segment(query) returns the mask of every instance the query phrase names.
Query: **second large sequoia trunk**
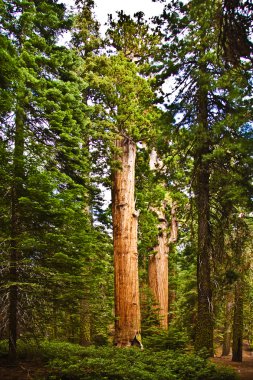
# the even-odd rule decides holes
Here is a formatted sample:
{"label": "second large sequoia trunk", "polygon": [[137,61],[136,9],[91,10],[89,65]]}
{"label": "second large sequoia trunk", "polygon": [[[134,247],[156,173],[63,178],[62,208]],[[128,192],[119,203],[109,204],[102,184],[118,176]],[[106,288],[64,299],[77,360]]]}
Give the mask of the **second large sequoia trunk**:
{"label": "second large sequoia trunk", "polygon": [[135,185],[135,170],[136,146],[133,142],[126,138],[116,140],[116,146],[119,150],[117,156],[117,160],[120,164],[121,168],[114,171],[113,178],[112,205],[113,227],[115,282],[115,345],[120,347],[129,346],[140,343],[140,313],[139,292],[138,269],[137,236],[137,232],[138,214],[135,209],[134,191]]}

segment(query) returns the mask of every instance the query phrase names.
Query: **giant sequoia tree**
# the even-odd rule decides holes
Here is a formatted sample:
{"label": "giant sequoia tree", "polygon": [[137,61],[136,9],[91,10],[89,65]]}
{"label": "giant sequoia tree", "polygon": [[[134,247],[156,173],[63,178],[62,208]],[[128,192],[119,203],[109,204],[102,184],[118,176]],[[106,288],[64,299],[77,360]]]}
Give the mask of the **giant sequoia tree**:
{"label": "giant sequoia tree", "polygon": [[152,117],[152,103],[153,95],[149,82],[139,75],[136,65],[127,59],[122,53],[109,57],[103,56],[90,58],[89,64],[93,67],[96,62],[96,69],[90,74],[91,82],[91,90],[89,95],[99,111],[100,127],[104,127],[104,146],[109,144],[111,153],[108,162],[111,166],[112,176],[112,208],[114,251],[115,290],[115,345],[120,346],[130,346],[134,339],[140,332],[140,315],[137,244],[137,230],[138,214],[135,208],[135,175],[136,143],[144,138],[151,127]]}
{"label": "giant sequoia tree", "polygon": [[[125,14],[122,11],[118,13],[118,18],[114,21],[110,15],[109,20],[109,28],[107,32],[108,43],[119,51],[123,53],[125,57],[134,63],[143,77],[150,77],[150,73],[151,63],[158,48],[158,42],[160,39],[160,35],[152,32],[150,26],[145,20],[142,12],[136,13],[133,18]],[[156,227],[149,225],[149,229],[153,228],[153,234],[157,231],[156,241],[151,243],[149,250],[153,249],[154,254],[149,256],[148,280],[150,289],[158,309],[158,317],[160,324],[164,328],[168,328],[168,238],[167,229],[168,229],[165,212],[166,201],[164,199],[166,191],[159,191],[164,185],[158,185],[156,191],[152,191],[162,196],[158,199],[150,203],[150,213],[154,213],[156,220]],[[153,150],[150,156],[150,168],[152,171],[159,168],[159,160],[153,147],[156,143],[155,140],[159,133],[158,116],[161,112],[157,112],[157,116],[152,127],[152,132],[145,136],[143,146],[148,151]],[[153,88],[155,88],[155,81],[152,82]],[[150,252],[146,251],[146,256]],[[148,237],[143,238],[147,241]]]}

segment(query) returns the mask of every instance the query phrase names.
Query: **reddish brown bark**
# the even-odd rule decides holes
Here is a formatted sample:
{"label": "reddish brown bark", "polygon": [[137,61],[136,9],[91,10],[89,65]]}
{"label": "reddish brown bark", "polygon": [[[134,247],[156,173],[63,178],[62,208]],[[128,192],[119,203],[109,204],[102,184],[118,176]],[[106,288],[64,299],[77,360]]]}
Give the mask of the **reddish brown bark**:
{"label": "reddish brown bark", "polygon": [[[175,243],[177,239],[178,230],[178,226],[176,216],[176,204],[177,203],[173,202],[171,212],[171,224],[170,235],[168,238],[168,224],[165,215],[165,211],[156,211],[159,219],[159,229],[158,244],[154,249],[157,253],[150,255],[149,260],[149,270],[148,268],[149,285],[155,301],[158,306],[158,311],[159,315],[160,325],[162,328],[167,329],[168,327],[169,295],[169,278],[168,265],[169,243]],[[165,209],[165,201],[162,208]]]}
{"label": "reddish brown bark", "polygon": [[112,205],[113,229],[114,253],[115,287],[115,345],[120,347],[131,346],[134,342],[137,336],[140,341],[140,312],[139,291],[138,268],[137,237],[137,232],[138,214],[135,208],[134,192],[135,186],[135,171],[136,147],[134,143],[128,139],[117,139],[116,146],[120,151],[117,156],[117,160],[121,164],[121,169],[114,171],[113,178]]}
{"label": "reddish brown bark", "polygon": [[[148,275],[149,281],[149,286],[154,298],[155,303],[158,307],[158,314],[160,326],[166,330],[168,326],[169,292],[169,281],[168,264],[169,242],[174,243],[177,239],[177,230],[176,209],[176,205],[174,202],[172,205],[171,218],[172,216],[170,236],[168,239],[168,225],[165,214],[166,201],[163,201],[160,209],[156,208],[152,210],[156,212],[159,222],[159,235],[157,239],[157,244],[154,248],[155,253],[150,255],[149,260]],[[152,151],[150,158],[150,169],[154,170],[161,165],[155,151]]]}
{"label": "reddish brown bark", "polygon": [[167,226],[167,222],[163,211],[157,212],[159,219],[159,228],[160,232],[158,238],[158,243],[154,250],[156,253],[149,256],[149,265],[148,272],[149,282],[149,286],[154,297],[155,302],[157,303],[158,307],[159,320],[160,326],[166,329],[168,326],[168,249]]}

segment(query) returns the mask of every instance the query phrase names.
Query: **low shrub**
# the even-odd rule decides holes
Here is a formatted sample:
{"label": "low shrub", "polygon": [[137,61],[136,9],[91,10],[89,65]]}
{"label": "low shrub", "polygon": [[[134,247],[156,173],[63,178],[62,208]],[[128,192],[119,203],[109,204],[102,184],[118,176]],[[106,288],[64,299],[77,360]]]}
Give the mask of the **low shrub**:
{"label": "low shrub", "polygon": [[112,347],[81,347],[77,345],[52,343],[45,343],[41,346],[44,356],[48,361],[48,367],[51,368],[51,376],[56,376],[55,379],[74,380],[158,380],[234,380],[238,378],[233,370],[229,368],[219,367],[202,357],[192,354],[175,352],[171,350],[156,352],[149,349],[142,351],[133,348],[129,349],[120,349]]}
{"label": "low shrub", "polygon": [[0,340],[0,358],[3,358],[7,356],[8,348],[8,341],[6,340]]}
{"label": "low shrub", "polygon": [[[170,350],[156,351],[149,349],[143,351],[134,348],[126,349],[120,349],[113,347],[94,347],[96,346],[84,347],[70,343],[45,341],[36,346],[36,342],[19,342],[19,355],[22,357],[28,356],[43,360],[47,369],[47,380],[236,380],[238,377],[232,369],[228,368],[218,367],[207,359],[197,355]],[[0,342],[0,352],[6,352],[7,348],[6,342]]]}
{"label": "low shrub", "polygon": [[149,336],[148,336],[143,339],[144,345],[146,348],[151,349],[154,351],[175,350],[184,350],[187,346],[189,339],[186,334],[177,330],[173,328],[171,328],[167,331],[165,330],[157,329],[153,329],[148,332],[150,332]]}

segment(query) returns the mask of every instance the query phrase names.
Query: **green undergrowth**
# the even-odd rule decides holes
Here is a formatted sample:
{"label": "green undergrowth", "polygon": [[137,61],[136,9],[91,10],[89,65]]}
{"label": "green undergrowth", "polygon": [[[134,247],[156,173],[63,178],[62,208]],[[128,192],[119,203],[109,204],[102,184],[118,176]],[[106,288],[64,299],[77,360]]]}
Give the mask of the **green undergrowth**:
{"label": "green undergrowth", "polygon": [[[113,347],[84,347],[74,344],[58,342],[53,342],[43,341],[39,345],[34,342],[19,343],[19,356],[25,358],[33,359],[37,358],[42,359],[48,369],[47,380],[233,380],[237,379],[235,373],[229,368],[218,367],[205,358],[188,353],[181,353],[177,351],[168,350],[159,352],[146,349],[142,351],[136,348],[126,349],[121,349]],[[0,354],[4,351],[3,344],[0,344]]]}
{"label": "green undergrowth", "polygon": [[170,327],[169,331],[158,329],[160,328],[156,328],[149,329],[149,334],[143,338],[144,347],[150,349],[153,351],[175,350],[186,351],[189,344],[189,339],[187,335],[183,332],[182,332]]}

